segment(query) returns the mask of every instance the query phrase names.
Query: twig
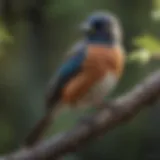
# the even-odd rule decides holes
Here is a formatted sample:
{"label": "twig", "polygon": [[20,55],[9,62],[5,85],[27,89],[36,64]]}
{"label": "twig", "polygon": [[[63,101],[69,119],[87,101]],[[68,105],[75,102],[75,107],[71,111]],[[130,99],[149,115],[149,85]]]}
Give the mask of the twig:
{"label": "twig", "polygon": [[67,153],[76,151],[80,147],[90,140],[94,139],[98,136],[108,131],[117,125],[122,124],[120,123],[126,122],[142,109],[144,107],[156,101],[160,94],[160,70],[155,73],[149,77],[140,84],[136,86],[133,90],[125,95],[118,98],[109,103],[102,104],[106,106],[96,113],[92,115],[88,116],[80,121],[72,130],[63,133],[41,142],[36,146],[32,148],[17,151],[17,152],[4,156],[3,160],[42,160],[51,157],[55,159]]}

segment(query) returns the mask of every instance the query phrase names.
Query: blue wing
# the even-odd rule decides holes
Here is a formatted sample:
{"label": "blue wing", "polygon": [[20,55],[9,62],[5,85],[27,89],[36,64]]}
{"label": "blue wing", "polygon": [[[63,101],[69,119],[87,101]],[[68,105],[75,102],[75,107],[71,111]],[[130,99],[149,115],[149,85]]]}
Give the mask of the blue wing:
{"label": "blue wing", "polygon": [[57,71],[54,77],[50,82],[49,87],[47,91],[47,109],[48,109],[54,105],[61,97],[61,90],[68,81],[79,73],[81,69],[82,64],[84,61],[86,55],[85,52],[85,47],[84,43],[78,43],[78,45],[73,49],[72,50],[71,56],[67,59]]}

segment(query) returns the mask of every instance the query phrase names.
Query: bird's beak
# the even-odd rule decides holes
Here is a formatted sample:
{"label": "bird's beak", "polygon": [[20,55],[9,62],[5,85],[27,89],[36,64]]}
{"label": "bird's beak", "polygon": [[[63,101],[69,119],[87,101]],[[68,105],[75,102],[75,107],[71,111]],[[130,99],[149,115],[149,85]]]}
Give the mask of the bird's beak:
{"label": "bird's beak", "polygon": [[91,30],[91,26],[88,24],[90,23],[84,22],[80,25],[80,30],[84,32],[87,32]]}

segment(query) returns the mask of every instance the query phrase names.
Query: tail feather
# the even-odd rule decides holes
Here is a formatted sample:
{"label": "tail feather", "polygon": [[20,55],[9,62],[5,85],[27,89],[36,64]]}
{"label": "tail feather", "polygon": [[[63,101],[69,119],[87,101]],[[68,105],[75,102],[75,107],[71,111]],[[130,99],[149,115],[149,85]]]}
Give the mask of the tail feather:
{"label": "tail feather", "polygon": [[31,131],[27,137],[26,138],[23,144],[23,147],[30,147],[34,145],[40,141],[44,135],[46,131],[51,123],[54,123],[54,120],[59,113],[64,107],[63,103],[59,102],[59,103],[56,104],[58,105],[53,105],[55,106],[49,109],[48,110],[45,115],[35,126]]}
{"label": "tail feather", "polygon": [[28,136],[26,138],[23,144],[24,147],[29,147],[35,145],[43,136],[46,130],[49,126],[52,121],[52,112],[48,112],[32,130]]}

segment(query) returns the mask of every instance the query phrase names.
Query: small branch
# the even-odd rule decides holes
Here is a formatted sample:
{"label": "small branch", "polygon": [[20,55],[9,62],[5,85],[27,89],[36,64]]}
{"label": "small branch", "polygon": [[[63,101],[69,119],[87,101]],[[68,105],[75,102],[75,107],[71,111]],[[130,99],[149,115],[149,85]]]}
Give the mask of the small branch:
{"label": "small branch", "polygon": [[98,112],[83,119],[71,130],[58,135],[53,137],[48,140],[40,142],[38,145],[32,148],[28,149],[21,150],[6,156],[4,156],[3,160],[36,160],[40,159],[40,160],[51,157],[55,159],[67,153],[76,151],[79,147],[83,145],[90,140],[94,139],[98,136],[105,133],[117,125],[127,121],[131,118],[137,113],[145,106],[154,102],[157,100],[160,94],[160,70],[159,70],[133,89],[133,90],[125,95],[120,97],[109,103],[106,102],[102,108]]}

